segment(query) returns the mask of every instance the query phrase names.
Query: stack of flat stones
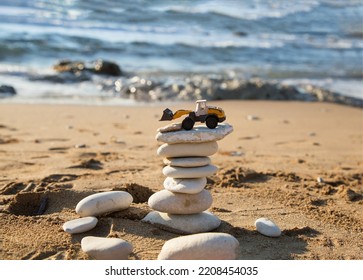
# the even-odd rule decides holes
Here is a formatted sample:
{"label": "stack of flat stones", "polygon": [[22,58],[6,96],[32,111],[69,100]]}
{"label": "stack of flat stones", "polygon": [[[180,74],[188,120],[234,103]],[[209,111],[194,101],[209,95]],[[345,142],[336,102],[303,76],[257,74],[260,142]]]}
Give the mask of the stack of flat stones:
{"label": "stack of flat stones", "polygon": [[157,154],[162,157],[165,165],[162,171],[166,178],[163,184],[164,189],[152,195],[148,201],[148,206],[154,210],[151,212],[142,220],[161,227],[167,230],[187,234],[201,233],[211,231],[220,225],[220,219],[207,210],[211,207],[213,201],[212,196],[209,191],[205,189],[207,182],[207,177],[212,175],[217,171],[217,167],[212,164],[210,157],[218,151],[218,146],[217,141],[221,140],[233,131],[233,126],[226,124],[220,124],[214,129],[210,129],[202,125],[194,127],[192,130],[182,130],[179,125],[173,124],[169,126],[159,129],[156,137],[156,141],[164,143],[157,149]]}

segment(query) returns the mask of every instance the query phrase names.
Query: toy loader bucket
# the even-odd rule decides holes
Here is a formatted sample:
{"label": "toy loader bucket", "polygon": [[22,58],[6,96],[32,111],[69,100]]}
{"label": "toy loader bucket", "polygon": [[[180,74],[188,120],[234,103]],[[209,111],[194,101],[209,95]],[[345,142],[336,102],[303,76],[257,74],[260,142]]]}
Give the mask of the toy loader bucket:
{"label": "toy loader bucket", "polygon": [[173,116],[174,116],[173,112],[169,109],[168,108],[164,110],[163,113],[163,114],[160,120],[158,121],[168,121],[173,120]]}

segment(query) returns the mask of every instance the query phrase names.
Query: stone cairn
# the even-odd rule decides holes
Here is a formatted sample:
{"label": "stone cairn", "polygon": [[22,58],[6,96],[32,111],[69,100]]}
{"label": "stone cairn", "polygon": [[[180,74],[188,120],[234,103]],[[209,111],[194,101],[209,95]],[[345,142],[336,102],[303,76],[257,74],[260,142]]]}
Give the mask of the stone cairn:
{"label": "stone cairn", "polygon": [[211,231],[220,225],[220,219],[207,210],[212,206],[213,199],[209,191],[205,189],[207,182],[207,177],[212,175],[217,171],[217,167],[211,164],[210,157],[218,151],[218,146],[217,141],[221,140],[233,131],[233,127],[226,123],[218,125],[215,129],[210,129],[202,125],[196,126],[191,130],[182,130],[179,124],[174,124],[158,129],[156,140],[163,143],[157,150],[157,154],[162,157],[165,165],[162,171],[166,178],[163,184],[165,189],[157,192],[150,197],[148,201],[149,207],[154,210],[147,215],[143,220],[167,230],[179,233],[190,234],[206,232]]}
{"label": "stone cairn", "polygon": [[[158,130],[156,137],[157,141],[165,143],[159,147],[157,154],[163,157],[165,165],[162,172],[166,177],[164,184],[165,189],[154,194],[149,198],[148,205],[154,210],[144,217],[143,221],[151,223],[170,231],[189,235],[185,238],[181,237],[170,240],[165,243],[157,259],[235,259],[239,241],[232,236],[224,233],[208,233],[220,225],[220,219],[207,210],[212,204],[212,197],[209,191],[204,189],[207,182],[207,177],[212,175],[217,171],[217,167],[211,164],[210,156],[219,151],[217,142],[233,131],[232,125],[226,124],[220,124],[214,129],[210,129],[204,126],[197,126],[191,131],[182,130],[180,124],[173,124]],[[84,233],[96,227],[98,221],[97,217],[103,214],[127,209],[133,201],[132,195],[124,191],[109,191],[90,195],[79,201],[75,210],[80,217],[63,223],[63,231],[72,234]],[[85,236],[81,241],[81,249],[93,259],[106,260],[128,259],[133,250],[132,244],[120,238],[108,238],[93,236]],[[257,227],[261,228],[261,232],[268,232],[270,225],[259,223]],[[216,250],[218,254],[214,254]]]}

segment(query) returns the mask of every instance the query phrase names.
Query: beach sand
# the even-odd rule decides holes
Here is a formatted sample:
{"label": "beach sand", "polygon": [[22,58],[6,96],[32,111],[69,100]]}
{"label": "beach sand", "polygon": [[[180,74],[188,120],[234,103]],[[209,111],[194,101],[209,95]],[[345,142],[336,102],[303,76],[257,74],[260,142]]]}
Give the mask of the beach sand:
{"label": "beach sand", "polygon": [[[152,193],[163,189],[162,159],[155,154],[159,144],[155,139],[156,129],[169,123],[157,121],[166,105],[172,109],[194,109],[194,103],[160,105],[120,106],[37,105],[7,104],[1,103],[0,111],[0,259],[89,259],[81,250],[80,241],[84,236],[119,237],[132,243],[134,250],[129,259],[151,260],[156,259],[164,242],[179,235],[140,221],[151,210],[146,203]],[[207,187],[211,192],[214,200],[210,211],[222,220],[222,225],[214,231],[230,233],[240,241],[238,259],[363,259],[363,111],[358,108],[326,103],[247,101],[221,101],[210,103],[224,108],[228,121],[234,128],[234,132],[219,142],[219,152],[211,157],[213,162],[219,169],[217,174],[209,178]],[[100,217],[98,225],[89,232],[71,235],[62,230],[63,223],[78,217],[74,208],[81,199],[91,194],[110,190],[127,190],[133,195],[134,201],[129,209]],[[282,237],[270,238],[257,233],[253,222],[260,217],[269,217],[282,229]],[[325,182],[317,182],[319,176]]]}

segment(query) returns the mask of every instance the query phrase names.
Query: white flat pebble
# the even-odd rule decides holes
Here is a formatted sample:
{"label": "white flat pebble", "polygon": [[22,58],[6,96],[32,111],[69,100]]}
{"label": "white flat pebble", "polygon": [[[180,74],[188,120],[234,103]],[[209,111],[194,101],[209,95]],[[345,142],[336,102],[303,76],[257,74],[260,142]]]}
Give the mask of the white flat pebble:
{"label": "white flat pebble", "polygon": [[206,177],[200,178],[193,178],[179,179],[168,177],[164,180],[164,188],[169,191],[179,193],[183,193],[196,194],[202,191],[206,185],[207,181]]}
{"label": "white flat pebble", "polygon": [[203,125],[196,126],[191,130],[183,130],[168,132],[161,132],[157,133],[156,138],[157,141],[166,143],[170,144],[183,143],[200,143],[204,142],[217,141],[222,139],[233,131],[233,127],[226,123],[224,124],[220,124],[214,129],[210,129]]}
{"label": "white flat pebble", "polygon": [[258,232],[266,236],[273,237],[278,237],[281,235],[281,231],[279,227],[272,221],[270,219],[266,218],[262,217],[264,218],[260,218],[255,221],[255,225]]}
{"label": "white flat pebble", "polygon": [[179,158],[164,158],[163,160],[164,164],[171,166],[180,167],[197,167],[209,165],[211,162],[210,158],[208,157],[181,157]]}
{"label": "white flat pebble", "polygon": [[118,238],[108,238],[88,236],[81,239],[81,246],[82,250],[86,253],[92,258],[98,260],[126,260],[133,249],[133,246],[128,242],[122,239]]}
{"label": "white flat pebble", "polygon": [[259,117],[252,115],[248,115],[247,118],[247,120],[252,121],[259,120]]}
{"label": "white flat pebble", "polygon": [[207,177],[213,175],[218,169],[216,166],[212,165],[206,165],[208,166],[196,167],[190,167],[184,168],[186,167],[181,167],[165,166],[162,171],[165,176],[175,178],[196,178]]}
{"label": "white flat pebble", "polygon": [[161,225],[163,229],[170,228],[178,231],[182,233],[191,234],[211,231],[217,228],[221,223],[220,219],[208,211],[205,211],[201,213],[186,215],[176,215],[154,211],[149,213],[144,217],[142,221],[157,225]]}
{"label": "white flat pebble", "polygon": [[111,191],[107,192],[97,193],[87,197],[83,199],[77,204],[76,209],[76,213],[82,217],[89,216],[97,216],[105,213],[119,211],[125,209],[129,207],[133,200],[132,196],[128,193],[124,191]]}
{"label": "white flat pebble", "polygon": [[202,212],[208,209],[212,204],[213,200],[211,195],[209,191],[203,189],[200,193],[194,194],[173,193],[167,190],[163,190],[156,193],[149,197],[148,203],[149,207],[156,211],[163,212],[171,214],[193,214]]}
{"label": "white flat pebble", "polygon": [[237,256],[237,250],[239,246],[238,240],[230,234],[222,233],[199,233],[175,238],[168,241],[164,244],[158,257],[158,260],[234,260]]}
{"label": "white flat pebble", "polygon": [[214,154],[218,151],[218,145],[216,141],[211,142],[201,143],[192,143],[170,144],[164,144],[159,147],[157,151],[157,155],[168,158],[169,157],[197,157],[210,156]]}
{"label": "white flat pebble", "polygon": [[67,222],[63,224],[63,230],[68,233],[72,234],[81,233],[88,231],[92,229],[97,225],[98,219],[95,217],[85,217],[81,218],[68,221]]}

